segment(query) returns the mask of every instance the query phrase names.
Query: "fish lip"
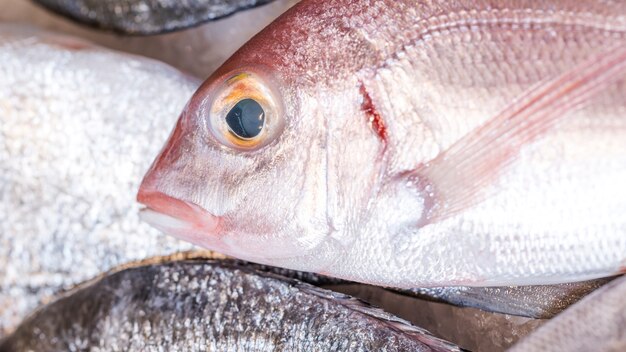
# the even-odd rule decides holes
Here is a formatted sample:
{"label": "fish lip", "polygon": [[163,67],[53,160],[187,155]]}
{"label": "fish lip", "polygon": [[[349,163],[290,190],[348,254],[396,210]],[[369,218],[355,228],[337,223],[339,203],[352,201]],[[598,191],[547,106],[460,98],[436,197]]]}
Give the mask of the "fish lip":
{"label": "fish lip", "polygon": [[140,189],[137,195],[137,201],[146,207],[140,210],[143,220],[158,228],[167,228],[181,230],[191,230],[208,234],[216,234],[219,226],[220,218],[212,214],[197,204],[177,199],[159,191],[146,190]]}

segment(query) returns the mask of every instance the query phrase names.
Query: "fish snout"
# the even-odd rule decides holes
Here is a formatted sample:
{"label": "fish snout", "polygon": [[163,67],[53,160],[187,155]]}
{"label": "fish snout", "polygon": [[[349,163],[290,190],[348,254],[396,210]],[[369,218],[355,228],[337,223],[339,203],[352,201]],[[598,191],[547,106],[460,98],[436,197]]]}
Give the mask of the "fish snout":
{"label": "fish snout", "polygon": [[148,180],[144,180],[139,190],[137,197],[137,201],[146,207],[139,212],[141,219],[156,228],[164,232],[197,244],[197,238],[189,238],[192,237],[203,237],[207,235],[215,235],[218,231],[220,218],[210,213],[197,204],[175,198],[152,187]]}

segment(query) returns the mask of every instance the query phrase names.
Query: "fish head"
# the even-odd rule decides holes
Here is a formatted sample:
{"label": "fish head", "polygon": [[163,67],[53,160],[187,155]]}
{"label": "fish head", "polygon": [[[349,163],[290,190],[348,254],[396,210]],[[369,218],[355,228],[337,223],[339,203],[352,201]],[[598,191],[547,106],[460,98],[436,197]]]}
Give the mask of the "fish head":
{"label": "fish head", "polygon": [[327,219],[324,145],[326,136],[315,96],[293,88],[299,86],[274,68],[258,65],[230,65],[218,71],[195,93],[182,113],[167,143],[145,176],[138,193],[138,201],[147,207],[142,211],[143,219],[165,232],[204,247],[245,259],[272,264],[274,259],[298,256],[318,248],[331,231]]}
{"label": "fish head", "polygon": [[295,269],[321,272],[344,253],[369,219],[381,219],[368,213],[380,166],[381,139],[368,125],[369,117],[363,107],[364,98],[358,78],[346,74],[355,60],[345,60],[345,51],[328,51],[320,46],[313,55],[300,50],[312,34],[299,30],[302,22],[283,15],[239,50],[202,85],[189,101],[167,143],[147,173],[139,190],[138,201],[146,206],[142,218],[163,231],[206,248],[246,260]]}

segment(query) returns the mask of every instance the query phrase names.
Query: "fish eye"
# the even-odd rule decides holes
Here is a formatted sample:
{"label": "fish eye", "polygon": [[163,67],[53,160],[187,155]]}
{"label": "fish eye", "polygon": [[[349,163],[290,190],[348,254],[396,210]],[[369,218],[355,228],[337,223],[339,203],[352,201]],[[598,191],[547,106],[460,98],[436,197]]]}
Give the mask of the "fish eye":
{"label": "fish eye", "polygon": [[243,139],[250,139],[256,137],[262,130],[265,120],[265,113],[261,105],[254,100],[248,98],[242,100],[235,104],[235,105],[226,116],[226,122],[228,125],[230,132],[234,134],[237,137]]}
{"label": "fish eye", "polygon": [[222,85],[217,87],[209,108],[204,114],[208,116],[208,127],[212,135],[224,146],[239,150],[256,150],[261,148],[276,139],[282,130],[284,124],[282,115],[283,111],[280,98],[269,82],[259,75],[249,72],[243,72],[230,75]]}

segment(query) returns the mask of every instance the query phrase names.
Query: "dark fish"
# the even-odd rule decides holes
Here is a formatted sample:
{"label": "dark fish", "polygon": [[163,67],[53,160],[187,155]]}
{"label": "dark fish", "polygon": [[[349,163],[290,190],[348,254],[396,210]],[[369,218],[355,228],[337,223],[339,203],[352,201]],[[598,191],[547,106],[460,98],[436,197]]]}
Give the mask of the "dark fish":
{"label": "dark fish", "polygon": [[80,23],[125,34],[143,35],[165,33],[198,25],[208,21],[219,19],[237,12],[271,2],[273,0],[189,0],[185,1],[171,0],[110,0],[106,1],[96,0],[34,0],[50,10]]}
{"label": "dark fish", "polygon": [[462,307],[472,307],[487,311],[541,319],[551,318],[593,291],[615,278],[611,277],[574,283],[551,285],[521,286],[489,287],[452,287],[420,288],[405,290],[394,290],[405,295],[417,297],[438,302],[443,302]]}
{"label": "dark fish", "polygon": [[412,326],[407,322],[345,295],[325,290],[271,273],[263,273],[229,261],[181,262],[139,267],[121,271],[91,283],[42,308],[30,317],[11,335],[0,344],[0,352],[17,351],[119,350],[132,351],[173,350],[196,351],[204,350],[223,351],[228,350],[277,351],[459,351],[459,348],[432,336],[425,330]]}
{"label": "dark fish", "polygon": [[626,277],[621,277],[607,284],[548,322],[538,330],[521,341],[509,351],[515,352],[534,351],[554,352],[595,351],[610,351],[621,352],[626,351]]}

